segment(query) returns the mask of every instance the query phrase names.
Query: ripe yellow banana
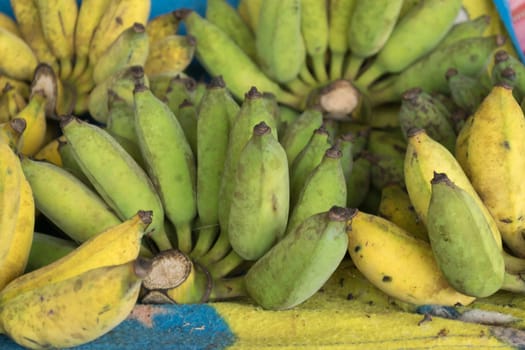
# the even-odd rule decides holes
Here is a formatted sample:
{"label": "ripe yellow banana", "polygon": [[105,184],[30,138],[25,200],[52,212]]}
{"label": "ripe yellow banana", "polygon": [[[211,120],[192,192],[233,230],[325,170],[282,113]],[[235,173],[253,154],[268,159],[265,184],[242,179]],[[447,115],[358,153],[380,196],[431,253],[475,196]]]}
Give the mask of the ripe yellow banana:
{"label": "ripe yellow banana", "polygon": [[258,24],[260,8],[262,0],[239,0],[237,10],[241,17],[250,28],[254,33]]}
{"label": "ripe yellow banana", "polygon": [[150,45],[149,53],[143,67],[147,76],[151,78],[164,75],[175,76],[185,70],[194,58],[195,47],[196,43],[192,36],[186,35],[174,35],[176,34],[166,36]]}
{"label": "ripe yellow banana", "polygon": [[22,95],[20,91],[16,89],[8,82],[3,88],[0,95],[0,122],[5,122],[15,117],[27,104],[26,98]]}
{"label": "ripe yellow banana", "polygon": [[18,151],[22,154],[28,156],[32,156],[41,149],[45,140],[47,124],[47,121],[45,112],[47,104],[47,99],[42,92],[34,92],[30,98],[26,107],[19,112],[16,116],[17,118],[24,119],[26,123],[25,129],[21,136],[18,146]]}
{"label": "ripe yellow banana", "polygon": [[35,70],[38,64],[38,60],[33,51],[23,39],[0,27],[0,49],[3,54],[3,58],[0,62],[0,72],[8,77],[19,80],[31,81]]}
{"label": "ripe yellow banana", "polygon": [[75,48],[74,46],[75,26],[77,21],[78,9],[78,3],[74,0],[42,0],[35,1],[41,22],[42,30],[44,36],[53,54],[57,57],[60,68],[58,75],[63,79],[67,79],[71,75]]}
{"label": "ripe yellow banana", "polygon": [[9,31],[13,34],[19,37],[23,37],[18,27],[18,25],[16,21],[11,17],[5,13],[1,12],[0,13],[0,27]]}
{"label": "ripe yellow banana", "polygon": [[387,219],[360,211],[355,209],[347,227],[348,239],[348,252],[358,270],[374,285],[390,296],[405,302],[417,305],[434,304],[454,306],[455,305],[469,305],[474,301],[475,297],[465,295],[455,290],[448,282],[438,266],[429,243],[414,237]]}
{"label": "ripe yellow banana", "polygon": [[46,144],[42,146],[38,152],[34,154],[33,159],[38,160],[44,160],[57,166],[62,166],[62,161],[59,150],[58,152],[60,140],[61,139],[65,141],[65,139],[62,135],[53,139]]}
{"label": "ripe yellow banana", "polygon": [[8,145],[12,150],[16,150],[22,134],[26,126],[25,121],[26,120],[14,118],[8,121],[0,123],[0,142]]}
{"label": "ripe yellow banana", "polygon": [[141,245],[142,237],[146,234],[146,230],[152,219],[152,213],[141,211],[129,219],[94,236],[80,245],[70,253],[46,266],[29,273],[25,273],[8,284],[0,293],[0,305],[7,304],[19,295],[29,291],[38,290],[45,286],[69,279],[82,273],[99,267],[123,264],[138,257]]}
{"label": "ripe yellow banana", "polygon": [[523,111],[513,95],[511,87],[503,85],[495,85],[473,114],[468,127],[468,136],[465,140],[465,151],[468,156],[459,158],[463,167],[467,169],[468,176],[473,186],[494,218],[504,241],[513,253],[521,257],[525,257],[525,240],[521,233],[525,230],[524,216],[525,212],[525,207],[521,199],[525,193],[525,184],[521,181],[522,167],[525,167],[525,123]]}
{"label": "ripe yellow banana", "polygon": [[114,265],[99,267],[44,286],[21,293],[14,298],[0,305],[0,324],[2,332],[19,344],[27,348],[33,349],[74,347],[87,343],[110,331],[124,320],[131,312],[137,301],[141,286],[142,280],[147,274],[151,264],[142,258]]}
{"label": "ripe yellow banana", "polygon": [[171,11],[164,13],[160,14],[148,20],[146,24],[146,30],[151,46],[157,42],[157,41],[161,40],[167,36],[174,35],[178,32],[180,21],[175,14],[175,11]]}

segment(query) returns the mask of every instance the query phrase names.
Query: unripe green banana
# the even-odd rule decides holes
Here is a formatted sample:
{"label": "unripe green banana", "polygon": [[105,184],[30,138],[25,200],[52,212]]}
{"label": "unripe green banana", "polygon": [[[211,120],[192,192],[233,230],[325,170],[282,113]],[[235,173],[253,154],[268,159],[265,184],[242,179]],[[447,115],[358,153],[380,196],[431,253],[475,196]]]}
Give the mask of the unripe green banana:
{"label": "unripe green banana", "polygon": [[191,256],[199,256],[207,252],[212,244],[218,230],[219,220],[218,216],[219,194],[222,176],[227,153],[230,131],[234,119],[240,108],[227,89],[222,77],[215,77],[210,83],[198,109],[197,128],[197,191],[196,195],[198,216],[200,225],[197,235],[197,240]]}
{"label": "unripe green banana", "polygon": [[178,120],[166,104],[160,100],[144,85],[138,84],[134,88],[135,112],[135,128],[143,157],[147,165],[147,172],[153,183],[160,197],[167,217],[175,227],[176,231],[178,249],[188,254],[193,248],[191,226],[196,214],[196,173],[194,155]]}
{"label": "unripe green banana", "polygon": [[341,150],[341,164],[343,171],[344,177],[347,182],[350,177],[352,172],[354,153],[353,149],[355,142],[355,135],[349,132],[349,133],[342,134],[338,136],[334,143],[335,146]]}
{"label": "unripe green banana", "polygon": [[495,36],[468,38],[443,47],[433,51],[408,67],[399,74],[388,77],[369,88],[368,94],[370,101],[373,105],[400,100],[402,94],[407,90],[414,87],[419,87],[426,91],[448,93],[448,84],[446,78],[446,71],[451,67],[453,67],[463,74],[474,76],[480,74],[487,66],[493,51],[504,44],[505,40],[503,36]]}
{"label": "unripe green banana", "polygon": [[328,18],[328,7],[325,1],[311,0],[300,0],[301,11],[300,15],[301,19],[301,31],[307,54],[311,57],[311,61],[314,75],[318,82],[323,83],[327,82],[329,79],[326,69],[325,63],[326,53],[328,46],[329,29]]}
{"label": "unripe green banana", "polygon": [[149,41],[144,24],[139,23],[135,23],[123,31],[101,56],[96,62],[93,69],[93,79],[96,84],[101,83],[109,77],[118,72],[129,67],[137,65],[144,66],[149,54]]}
{"label": "unripe green banana", "polygon": [[357,75],[363,62],[366,58],[377,54],[383,47],[390,36],[398,20],[399,14],[404,0],[376,0],[374,1],[357,1],[351,15],[348,27],[348,40],[351,53],[346,68],[344,76],[347,79],[354,79]]}
{"label": "unripe green banana", "polygon": [[37,161],[24,157],[21,162],[24,173],[32,188],[36,206],[40,212],[69,237],[74,241],[81,243],[108,228],[122,222],[102,199],[101,197],[71,173],[60,167],[45,161]]}
{"label": "unripe green banana", "polygon": [[344,61],[349,50],[348,46],[347,31],[356,0],[330,0],[326,3],[329,8],[329,35],[328,44],[330,51],[330,79],[333,80],[343,77],[343,69]]}
{"label": "unripe green banana", "polygon": [[206,19],[217,26],[229,36],[250,58],[254,59],[256,58],[255,37],[252,29],[243,20],[238,12],[226,0],[208,0],[206,8]]}
{"label": "unripe green banana", "polygon": [[[414,62],[428,53],[436,46],[451,28],[460,10],[462,4],[462,0],[429,0],[420,3],[409,10],[400,20],[396,25],[382,49],[378,52],[374,61],[356,81],[357,85],[365,89],[378,78],[385,73],[395,73],[403,71]],[[414,33],[418,33],[416,38],[414,38]]]}
{"label": "unripe green banana", "polygon": [[233,185],[233,192],[228,223],[228,235],[231,246],[241,257],[247,260],[257,260],[263,255],[283,236],[287,224],[289,208],[289,179],[287,158],[284,149],[271,132],[270,127],[262,122],[253,127],[253,135],[240,153]]}
{"label": "unripe green banana", "polygon": [[[525,68],[522,62],[514,56],[503,50],[499,50],[494,53],[494,64],[491,71],[491,77],[492,83],[496,83],[498,81],[504,81],[513,86],[513,92],[517,100],[520,101],[525,97]],[[509,67],[514,72],[514,76],[511,78],[507,75],[509,72]]]}
{"label": "unripe green banana", "polygon": [[397,128],[400,126],[399,117],[400,103],[388,103],[390,104],[385,104],[374,107],[371,112],[366,119],[367,124],[374,128],[380,128],[378,129],[389,128]]}
{"label": "unripe green banana", "polygon": [[91,189],[94,189],[86,176],[83,172],[75,158],[71,145],[65,140],[59,140],[58,149],[62,163],[60,167],[70,173],[84,184]]}
{"label": "unripe green banana", "polygon": [[114,210],[121,220],[125,220],[136,214],[140,210],[153,210],[153,221],[149,227],[151,231],[149,236],[156,244],[159,250],[171,249],[171,243],[163,229],[164,217],[164,210],[160,198],[147,174],[110,134],[100,127],[72,117],[62,120],[61,127],[64,135],[73,148],[77,161],[95,189],[110,207]]}
{"label": "unripe green banana", "polygon": [[321,161],[308,175],[295,203],[290,208],[291,211],[286,232],[287,235],[294,231],[307,217],[327,210],[332,206],[345,206],[347,200],[346,183],[341,163],[342,152],[334,146],[325,151],[324,155]]}
{"label": "unripe green banana", "polygon": [[256,30],[259,17],[260,7],[263,0],[239,0],[238,3],[237,10],[239,14],[245,22],[250,28],[253,32]]}
{"label": "unripe green banana", "polygon": [[371,178],[371,185],[380,191],[386,185],[390,183],[404,184],[403,166],[406,147],[406,141],[400,136],[389,131],[377,130],[371,130],[369,138],[366,155],[370,156],[371,164],[370,174]]}
{"label": "unripe green banana", "polygon": [[449,68],[446,73],[450,94],[456,105],[463,109],[466,113],[471,114],[476,110],[483,99],[489,92],[483,84],[480,84],[479,78],[460,73],[456,68]]}
{"label": "unripe green banana", "polygon": [[[258,24],[255,34],[255,39],[257,58],[260,67],[269,77],[278,82],[285,83],[290,81],[296,78],[305,63],[306,51],[305,45],[301,31],[301,0],[264,0],[261,5]],[[256,85],[259,89],[263,88]]]}
{"label": "unripe green banana", "polygon": [[196,158],[197,155],[197,121],[198,115],[197,108],[194,103],[189,100],[184,100],[179,106],[178,111],[175,115],[181,127],[193,153]]}
{"label": "unripe green banana", "polygon": [[282,143],[282,141],[285,133],[289,126],[293,124],[298,117],[300,116],[301,112],[297,110],[281,104],[278,104],[279,112],[278,136]]}
{"label": "unripe green banana", "polygon": [[350,177],[346,179],[347,203],[347,207],[356,208],[360,207],[371,187],[371,162],[370,157],[364,155],[367,152],[360,152],[358,155],[354,156],[352,170]]}
{"label": "unripe green banana", "polygon": [[323,122],[323,116],[321,110],[317,108],[307,108],[293,121],[288,125],[287,125],[280,141],[286,151],[289,165],[293,164],[297,156],[309,141],[312,136],[314,131],[322,126]]}
{"label": "unripe green banana", "polygon": [[480,105],[473,115],[466,141],[466,146],[467,157],[461,158],[463,167],[467,169],[469,178],[473,186],[494,218],[504,241],[514,254],[521,257],[525,257],[525,240],[522,233],[525,229],[524,217],[525,213],[525,205],[521,199],[525,194],[525,185],[522,180],[522,169],[525,165],[525,122],[523,112],[512,93],[512,88],[504,85],[495,85]]}
{"label": "unripe green banana", "polygon": [[266,309],[276,310],[289,309],[305,301],[321,288],[336,269],[344,257],[348,241],[348,237],[345,231],[349,214],[349,209],[334,206],[327,211],[311,216],[274,246],[249,269],[245,277],[246,288],[249,295],[256,303]]}
{"label": "unripe green banana", "polygon": [[431,183],[431,197],[427,215],[427,227],[430,244],[438,265],[451,286],[463,294],[479,297],[486,297],[492,295],[502,287],[504,278],[505,268],[503,257],[500,248],[493,236],[491,227],[483,211],[483,204],[470,194],[452,182],[445,173],[434,173]]}
{"label": "unripe green banana", "polygon": [[164,101],[176,116],[177,116],[181,104],[185,101],[193,101],[193,94],[195,90],[196,86],[196,82],[193,78],[189,78],[178,76],[176,76],[170,80],[164,95],[162,96],[156,96],[160,99]]}
{"label": "unripe green banana", "polygon": [[[281,103],[294,107],[299,105],[300,101],[297,97],[282,90],[279,85],[266,76],[259,68],[235,43],[235,42],[216,26],[203,18],[195,11],[181,10],[176,11],[179,18],[182,19],[189,34],[196,38],[198,43],[196,49],[196,56],[200,63],[205,67],[211,76],[217,76],[222,75],[224,80],[232,93],[237,99],[242,100],[245,92],[249,90],[251,86],[255,86],[261,91],[265,91],[273,93]],[[237,63],[231,66],[231,62]],[[240,70],[244,74],[239,74]]]}
{"label": "unripe green banana", "polygon": [[401,107],[399,113],[400,127],[406,139],[408,131],[412,128],[423,128],[429,136],[442,144],[452,153],[455,147],[456,135],[455,131],[449,120],[446,109],[441,105],[437,105],[441,102],[435,100],[431,95],[420,88],[416,87],[408,90],[402,95]]}
{"label": "unripe green banana", "polygon": [[457,291],[449,284],[438,265],[428,242],[415,238],[397,225],[384,218],[354,209],[347,231],[349,240],[348,251],[353,262],[360,272],[374,285],[387,294],[397,299],[416,305],[434,304],[451,306],[471,304],[476,298],[465,295]]}
{"label": "unripe green banana", "polygon": [[490,21],[490,15],[481,15],[475,18],[457,22],[453,25],[443,39],[439,43],[434,50],[450,45],[464,39],[478,37],[482,36],[487,28],[489,27]]}
{"label": "unripe green banana", "polygon": [[49,264],[57,260],[70,253],[79,246],[73,240],[58,237],[53,235],[40,232],[34,232],[32,244],[25,271],[25,273],[33,271]]}

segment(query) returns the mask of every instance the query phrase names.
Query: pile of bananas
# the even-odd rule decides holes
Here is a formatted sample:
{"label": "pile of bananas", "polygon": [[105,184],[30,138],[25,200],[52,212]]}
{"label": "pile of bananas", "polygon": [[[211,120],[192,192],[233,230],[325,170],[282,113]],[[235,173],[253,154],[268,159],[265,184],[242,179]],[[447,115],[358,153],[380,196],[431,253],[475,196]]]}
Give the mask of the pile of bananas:
{"label": "pile of bananas", "polygon": [[[329,1],[327,8],[322,1],[241,1],[236,10],[223,0],[209,0],[205,18],[182,8],[147,21],[148,1],[116,1],[48,2],[12,1],[16,20],[0,26],[7,58],[17,46],[29,51],[25,73],[18,75],[8,59],[1,61],[3,92],[0,98],[0,214],[4,252],[0,256],[0,331],[27,348],[62,348],[84,344],[111,330],[129,314],[136,303],[198,303],[242,298],[269,310],[291,309],[307,300],[323,286],[345,258],[357,268],[356,283],[378,289],[401,304],[469,305],[501,290],[524,293],[525,250],[521,174],[525,161],[525,66],[502,48],[502,36],[482,36],[489,22],[486,16],[454,24],[462,1]],[[201,83],[183,72],[195,54],[212,79]],[[67,15],[76,30],[56,32],[54,17]],[[24,36],[23,24],[29,12],[43,27]],[[175,34],[184,22],[188,35]]]}

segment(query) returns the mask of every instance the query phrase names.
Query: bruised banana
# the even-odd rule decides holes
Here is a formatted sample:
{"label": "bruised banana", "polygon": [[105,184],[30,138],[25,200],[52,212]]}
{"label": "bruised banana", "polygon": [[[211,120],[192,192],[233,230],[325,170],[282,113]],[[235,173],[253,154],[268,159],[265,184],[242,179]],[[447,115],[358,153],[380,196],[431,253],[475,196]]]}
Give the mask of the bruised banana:
{"label": "bruised banana", "polygon": [[296,228],[277,243],[264,255],[253,264],[245,275],[245,283],[248,294],[257,304],[266,309],[275,310],[289,309],[305,301],[321,288],[336,269],[346,254],[348,239],[346,232],[347,222],[350,216],[350,211],[346,208],[334,206],[327,211],[319,213],[309,217]]}
{"label": "bruised banana", "polygon": [[99,194],[116,213],[121,220],[127,220],[141,210],[153,210],[153,221],[149,227],[150,231],[149,237],[155,242],[159,250],[170,249],[172,245],[164,230],[164,211],[160,198],[147,174],[110,134],[99,126],[82,121],[76,118],[72,117],[63,120],[61,125],[64,135],[72,147],[78,163],[86,176]]}
{"label": "bruised banana", "polygon": [[96,235],[63,257],[41,268],[22,275],[11,282],[0,293],[0,305],[6,305],[18,296],[27,292],[39,290],[45,286],[63,281],[85,272],[99,267],[122,264],[137,258],[139,254],[142,238],[145,234],[148,226],[151,222],[151,212],[139,211],[131,218]]}
{"label": "bruised banana", "polygon": [[26,291],[7,301],[0,304],[0,330],[18,344],[30,349],[61,348],[78,346],[89,342],[105,334],[117,326],[129,315],[136,303],[141,286],[142,280],[146,275],[150,267],[150,262],[140,258],[115,265],[98,267],[78,274],[54,283],[49,283],[38,288]]}
{"label": "bruised banana", "polygon": [[254,126],[252,136],[243,149],[239,157],[234,182],[228,224],[228,235],[231,246],[241,257],[247,260],[257,260],[269,250],[284,234],[287,225],[289,208],[289,181],[287,157],[283,148],[272,133],[270,127],[262,122]]}
{"label": "bruised banana", "polygon": [[525,207],[521,199],[525,194],[525,185],[522,180],[522,169],[525,165],[525,123],[523,111],[513,95],[511,87],[503,85],[495,85],[474,113],[470,122],[468,136],[465,141],[465,145],[468,156],[459,158],[463,167],[467,169],[468,176],[473,186],[494,218],[503,240],[513,253],[521,257],[525,257],[525,240],[523,236],[525,229],[524,217],[525,213]]}
{"label": "bruised banana", "polygon": [[348,239],[348,251],[352,260],[360,272],[374,285],[390,296],[405,302],[417,305],[434,304],[453,306],[458,305],[470,305],[476,298],[456,291],[449,283],[439,268],[429,243],[414,237],[387,219],[357,210],[353,210],[353,214],[349,220],[347,229]]}

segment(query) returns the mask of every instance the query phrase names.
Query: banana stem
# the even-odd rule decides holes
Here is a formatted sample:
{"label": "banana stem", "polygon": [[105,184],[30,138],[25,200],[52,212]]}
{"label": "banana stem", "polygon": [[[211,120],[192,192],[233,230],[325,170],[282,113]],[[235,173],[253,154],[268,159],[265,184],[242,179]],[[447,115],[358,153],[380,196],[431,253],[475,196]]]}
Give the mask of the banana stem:
{"label": "banana stem", "polygon": [[243,263],[245,260],[241,257],[232,249],[229,254],[222,259],[216,263],[208,267],[208,271],[213,279],[218,279],[222,278],[226,276]]}
{"label": "banana stem", "polygon": [[317,81],[322,84],[322,83],[326,83],[329,79],[326,68],[325,63],[325,56],[323,51],[321,54],[316,55],[312,55],[312,68],[313,66],[314,75]]}
{"label": "banana stem", "polygon": [[200,258],[209,251],[212,246],[214,241],[217,237],[218,229],[217,230],[218,225],[207,225],[199,229],[196,243],[193,249],[189,255],[193,258]]}
{"label": "banana stem", "polygon": [[180,251],[184,253],[189,254],[193,248],[191,228],[191,223],[187,222],[179,223],[179,224],[175,225],[177,240],[177,246]]}
{"label": "banana stem", "polygon": [[345,79],[350,80],[355,80],[359,72],[361,66],[364,60],[364,58],[353,55],[352,54],[349,58],[344,75]]}
{"label": "banana stem", "polygon": [[525,282],[520,274],[513,274],[506,272],[505,273],[504,278],[503,285],[500,290],[503,290],[518,293],[525,293]]}
{"label": "banana stem", "polygon": [[293,108],[299,109],[300,108],[302,104],[304,99],[303,96],[298,96],[287,92],[283,90],[281,90],[276,97],[278,101],[279,102],[283,104],[287,105]]}
{"label": "banana stem", "polygon": [[153,232],[150,234],[150,238],[154,241],[159,251],[168,250],[173,248],[172,244],[167,235],[165,231],[162,229],[161,231]]}
{"label": "banana stem", "polygon": [[209,299],[211,301],[218,301],[230,299],[239,297],[243,297],[248,296],[246,289],[244,276],[239,276],[233,278],[223,279],[219,279],[214,281]]}
{"label": "banana stem", "polygon": [[310,71],[309,71],[308,67],[305,63],[299,73],[299,77],[306,83],[312,86],[315,86],[319,85],[317,81]]}
{"label": "banana stem", "polygon": [[209,266],[213,263],[221,259],[230,251],[231,247],[229,240],[228,235],[226,231],[221,231],[218,238],[211,249],[203,256],[196,260],[204,266]]}
{"label": "banana stem", "polygon": [[383,69],[374,62],[369,66],[357,80],[355,80],[355,84],[360,90],[365,91],[368,87],[370,85],[375,81],[384,73]]}
{"label": "banana stem", "polygon": [[343,77],[343,67],[344,63],[345,53],[337,52],[333,52],[332,50],[330,60],[330,79],[333,80],[339,79]]}

